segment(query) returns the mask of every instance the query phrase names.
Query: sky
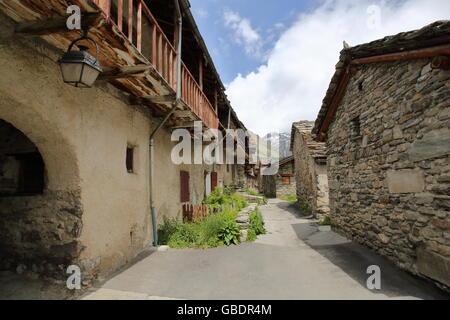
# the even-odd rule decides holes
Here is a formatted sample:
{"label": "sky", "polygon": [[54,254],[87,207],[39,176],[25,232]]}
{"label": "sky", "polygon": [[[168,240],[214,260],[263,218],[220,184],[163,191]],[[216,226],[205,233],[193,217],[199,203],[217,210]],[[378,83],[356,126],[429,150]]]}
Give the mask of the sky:
{"label": "sky", "polygon": [[386,36],[420,28],[437,20],[450,20],[450,0],[245,0],[190,0],[192,11],[226,89],[231,104],[247,128],[262,136],[270,132],[289,132],[293,121],[304,120],[315,120],[321,105],[345,41],[351,46],[375,40]]}

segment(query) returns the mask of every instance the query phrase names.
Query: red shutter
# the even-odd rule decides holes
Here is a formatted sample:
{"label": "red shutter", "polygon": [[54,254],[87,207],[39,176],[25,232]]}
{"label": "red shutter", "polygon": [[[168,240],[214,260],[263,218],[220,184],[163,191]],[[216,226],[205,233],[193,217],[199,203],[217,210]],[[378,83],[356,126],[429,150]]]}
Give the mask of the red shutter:
{"label": "red shutter", "polygon": [[212,172],[211,175],[211,189],[213,192],[218,185],[218,176],[217,172]]}
{"label": "red shutter", "polygon": [[180,171],[180,202],[185,203],[183,202],[188,202],[190,201],[189,182],[189,172],[185,171]]}

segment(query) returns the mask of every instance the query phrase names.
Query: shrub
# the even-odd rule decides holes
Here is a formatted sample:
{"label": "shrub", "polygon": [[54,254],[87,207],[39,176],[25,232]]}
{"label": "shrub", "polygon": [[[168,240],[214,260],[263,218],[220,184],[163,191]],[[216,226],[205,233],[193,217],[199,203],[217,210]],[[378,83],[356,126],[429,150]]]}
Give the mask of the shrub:
{"label": "shrub", "polygon": [[169,241],[170,236],[174,234],[177,230],[180,223],[175,219],[171,219],[165,216],[163,218],[163,223],[159,230],[158,231],[158,242],[163,245],[167,245]]}
{"label": "shrub", "polygon": [[301,213],[306,216],[312,215],[312,210],[310,206],[308,205],[310,204],[305,203],[301,203],[300,206]]}
{"label": "shrub", "polygon": [[286,195],[284,195],[279,199],[286,201],[293,202],[297,202],[297,198],[296,195],[290,194]]}
{"label": "shrub", "polygon": [[178,224],[177,230],[169,237],[168,246],[175,248],[186,248],[195,246],[199,244],[199,231],[195,224],[186,223]]}
{"label": "shrub", "polygon": [[238,194],[234,193],[234,190],[228,187],[228,188],[217,187],[204,201],[204,203],[210,205],[214,208],[220,207],[231,208],[232,205],[235,204],[235,211],[239,211],[246,207],[248,204],[245,198]]}
{"label": "shrub", "polygon": [[158,231],[159,239],[160,244],[167,244],[173,248],[208,248],[239,243],[240,231],[236,222],[237,212],[229,209],[220,214],[211,215],[203,219],[193,223],[182,223],[174,219],[164,218],[164,222]]}
{"label": "shrub", "polygon": [[220,240],[221,240],[228,246],[233,243],[238,245],[240,236],[241,235],[240,230],[236,222],[235,221],[227,220],[224,227],[220,230],[218,235]]}
{"label": "shrub", "polygon": [[319,223],[319,225],[323,226],[327,226],[331,225],[331,217],[328,215],[326,215]]}
{"label": "shrub", "polygon": [[255,235],[265,234],[266,231],[264,227],[264,223],[262,215],[258,208],[257,209],[249,214],[250,226],[249,230],[250,229],[254,231]]}

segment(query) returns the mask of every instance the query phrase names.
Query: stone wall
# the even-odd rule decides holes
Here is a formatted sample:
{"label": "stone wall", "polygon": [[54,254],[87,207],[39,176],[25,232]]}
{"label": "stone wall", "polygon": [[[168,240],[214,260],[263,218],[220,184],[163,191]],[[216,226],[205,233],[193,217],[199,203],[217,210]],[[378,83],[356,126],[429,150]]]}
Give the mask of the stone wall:
{"label": "stone wall", "polygon": [[[296,183],[294,175],[294,161],[292,160],[287,163],[280,165],[278,174],[277,175],[277,182],[276,189],[277,197],[280,197],[284,195],[295,195],[296,193]],[[283,181],[283,175],[293,175],[288,179],[290,180],[290,184],[284,184]]]}
{"label": "stone wall", "polygon": [[429,59],[414,60],[363,65],[351,79],[329,130],[327,144],[330,187],[330,200],[333,228],[351,238],[372,248],[406,270],[431,278],[450,287],[450,99],[450,71],[432,70]]}
{"label": "stone wall", "polygon": [[[160,120],[152,117],[148,109],[140,106],[130,106],[128,96],[108,83],[98,80],[92,89],[74,88],[63,83],[57,61],[61,53],[48,46],[44,41],[34,38],[16,38],[0,38],[0,60],[9,62],[0,66],[0,73],[9,77],[0,77],[0,118],[11,124],[26,135],[41,153],[46,169],[46,184],[42,195],[0,199],[0,246],[12,270],[19,264],[27,264],[28,270],[45,271],[41,265],[50,262],[53,269],[56,264],[77,264],[82,267],[83,280],[105,275],[127,263],[146,247],[151,246],[153,238],[149,204],[149,136]],[[202,201],[205,191],[205,171],[220,171],[225,184],[231,183],[233,173],[223,165],[215,169],[209,165],[175,165],[171,159],[171,150],[177,143],[171,141],[171,128],[164,127],[155,135],[154,193],[159,225],[165,216],[181,218],[180,185],[180,170],[190,171],[190,200],[197,203]],[[129,146],[134,148],[133,173],[126,169],[126,151]],[[0,15],[0,35],[10,22]],[[58,276],[66,277],[65,272],[61,268]],[[35,260],[30,252],[38,253]]]}
{"label": "stone wall", "polygon": [[307,204],[311,208],[314,215],[319,218],[324,215],[329,213],[328,198],[328,182],[326,165],[317,161],[311,154],[304,136],[300,131],[296,130],[294,133],[294,138],[293,151],[295,163],[296,194],[300,205]]}

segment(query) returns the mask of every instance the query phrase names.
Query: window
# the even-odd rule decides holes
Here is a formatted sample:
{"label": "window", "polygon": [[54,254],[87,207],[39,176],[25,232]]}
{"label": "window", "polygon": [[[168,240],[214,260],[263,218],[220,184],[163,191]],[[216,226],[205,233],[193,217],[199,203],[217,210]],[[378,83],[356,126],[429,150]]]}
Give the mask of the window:
{"label": "window", "polygon": [[182,203],[189,202],[190,200],[189,180],[189,172],[185,171],[180,171],[180,202]]}
{"label": "window", "polygon": [[211,175],[211,190],[213,191],[217,188],[218,184],[218,173],[216,172],[212,172]]}
{"label": "window", "polygon": [[290,177],[289,176],[285,176],[283,177],[282,178],[282,184],[285,185],[290,185],[291,183],[290,181]]}
{"label": "window", "polygon": [[134,173],[134,149],[135,148],[128,146],[126,150],[126,168],[128,173]]}
{"label": "window", "polygon": [[357,116],[350,121],[350,139],[357,142],[361,142],[362,141],[361,130],[361,124],[359,116]]}

